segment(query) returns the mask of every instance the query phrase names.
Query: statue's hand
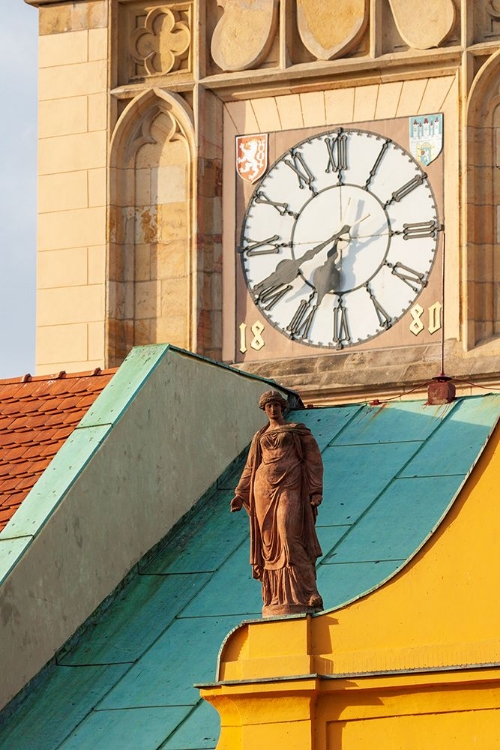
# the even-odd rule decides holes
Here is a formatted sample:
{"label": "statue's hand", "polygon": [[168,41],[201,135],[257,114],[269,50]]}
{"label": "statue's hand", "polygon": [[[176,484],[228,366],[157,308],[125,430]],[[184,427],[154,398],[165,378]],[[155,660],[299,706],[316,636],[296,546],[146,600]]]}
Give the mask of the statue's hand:
{"label": "statue's hand", "polygon": [[258,580],[262,580],[263,574],[263,569],[259,566],[254,564],[253,567],[253,571],[252,576],[253,578]]}
{"label": "statue's hand", "polygon": [[240,511],[243,506],[243,500],[239,496],[235,496],[231,501],[230,506],[230,511],[233,512]]}
{"label": "statue's hand", "polygon": [[317,507],[318,506],[322,503],[322,499],[323,499],[321,494],[313,494],[310,499],[310,502],[313,507]]}

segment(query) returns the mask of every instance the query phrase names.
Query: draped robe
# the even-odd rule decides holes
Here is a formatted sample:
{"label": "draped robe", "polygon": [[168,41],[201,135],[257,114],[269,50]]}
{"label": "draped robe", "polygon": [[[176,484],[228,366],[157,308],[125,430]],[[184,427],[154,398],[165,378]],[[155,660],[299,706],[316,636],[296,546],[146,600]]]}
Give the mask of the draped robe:
{"label": "draped robe", "polygon": [[263,611],[264,616],[321,610],[324,606],[316,586],[315,560],[322,554],[315,528],[316,508],[311,506],[311,495],[322,494],[323,467],[320,451],[309,429],[301,423],[286,423],[272,429],[269,424],[254,435],[244,471],[236,489],[236,495],[241,498],[250,518],[250,559],[254,577],[262,581]]}

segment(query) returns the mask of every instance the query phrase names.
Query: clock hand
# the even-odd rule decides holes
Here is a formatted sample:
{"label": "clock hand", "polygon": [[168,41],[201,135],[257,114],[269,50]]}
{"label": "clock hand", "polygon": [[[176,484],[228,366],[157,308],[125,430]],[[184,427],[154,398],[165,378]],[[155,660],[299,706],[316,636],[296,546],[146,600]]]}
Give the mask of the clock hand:
{"label": "clock hand", "polygon": [[367,214],[350,225],[344,224],[340,231],[334,234],[326,240],[310,249],[299,258],[295,259],[285,259],[280,262],[272,273],[254,287],[257,297],[269,289],[289,284],[296,278],[303,263],[311,259],[332,242],[336,255],[338,242],[345,234],[349,234],[347,241],[351,240],[350,231],[371,215]]}
{"label": "clock hand", "polygon": [[[331,291],[336,292],[339,288],[341,275],[339,270],[335,264],[337,260],[339,239],[334,244],[327,254],[327,258],[324,264],[316,269],[313,274],[313,284],[317,292],[316,306],[319,307],[325,295]],[[369,213],[355,222],[350,228],[360,223],[371,215]]]}
{"label": "clock hand", "polygon": [[[285,259],[280,262],[272,273],[262,281],[255,285],[255,290],[258,296],[272,287],[284,285],[291,283],[298,275],[301,265],[312,258],[331,243],[334,243],[334,248],[345,233],[349,235],[352,229],[371,215],[367,214],[350,225],[344,224],[340,231],[334,234],[325,241],[315,246],[305,253],[300,258],[294,259]],[[350,235],[347,240],[351,239]]]}
{"label": "clock hand", "polygon": [[334,247],[328,252],[327,259],[324,264],[316,269],[313,274],[313,284],[317,292],[316,306],[319,307],[325,295],[329,292],[338,290],[340,282],[340,272],[335,264],[338,253],[337,246],[338,240]]}
{"label": "clock hand", "polygon": [[311,259],[319,252],[332,243],[337,243],[341,236],[349,232],[351,227],[344,225],[341,230],[333,235],[328,239],[312,248],[297,259],[285,259],[280,262],[272,273],[262,281],[255,285],[255,290],[258,296],[270,288],[288,284],[296,278],[303,263]]}
{"label": "clock hand", "polygon": [[[357,220],[350,226],[350,230],[359,224],[364,221],[372,215],[370,214],[366,214],[365,216]],[[352,239],[352,237],[349,238]]]}
{"label": "clock hand", "polygon": [[349,209],[352,199],[350,196],[347,203],[347,205],[344,210],[343,208],[342,210],[342,206],[339,206],[340,210],[340,221],[345,221],[349,213]]}

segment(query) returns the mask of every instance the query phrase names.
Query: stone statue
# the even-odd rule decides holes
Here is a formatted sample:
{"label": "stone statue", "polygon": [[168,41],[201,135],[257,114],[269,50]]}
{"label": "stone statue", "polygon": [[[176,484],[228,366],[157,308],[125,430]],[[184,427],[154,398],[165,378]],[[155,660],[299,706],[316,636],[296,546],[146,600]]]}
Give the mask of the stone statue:
{"label": "stone statue", "polygon": [[252,441],[247,461],[230,506],[232,512],[245,508],[250,518],[250,559],[254,577],[262,582],[263,617],[316,612],[323,609],[323,602],[317,590],[315,564],[316,558],[322,554],[315,528],[317,509],[322,500],[323,465],[319,448],[309,429],[302,423],[287,423],[282,415],[287,401],[276,391],[268,391],[261,396],[259,406],[268,416],[269,424],[257,432]]}

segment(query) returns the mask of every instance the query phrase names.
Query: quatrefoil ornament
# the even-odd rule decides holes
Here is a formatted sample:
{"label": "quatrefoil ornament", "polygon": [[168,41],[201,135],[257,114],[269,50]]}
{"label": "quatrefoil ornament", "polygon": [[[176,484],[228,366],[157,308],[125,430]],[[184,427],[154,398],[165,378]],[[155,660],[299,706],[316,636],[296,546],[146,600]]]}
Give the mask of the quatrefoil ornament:
{"label": "quatrefoil ornament", "polygon": [[149,11],[142,25],[135,29],[131,36],[130,45],[130,53],[136,64],[143,67],[148,75],[166,74],[178,70],[184,60],[188,57],[191,40],[189,25],[182,20],[178,12],[166,7],[158,7]]}

